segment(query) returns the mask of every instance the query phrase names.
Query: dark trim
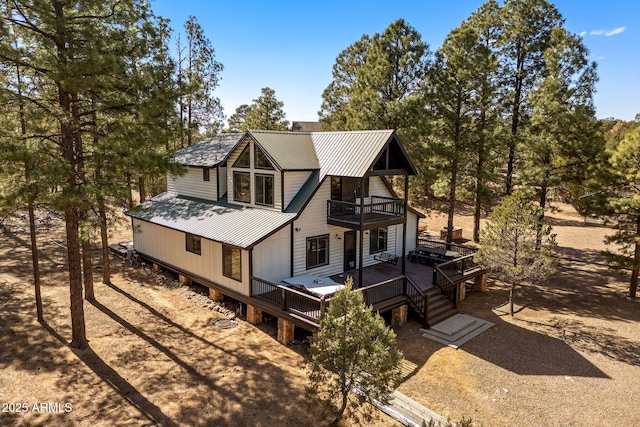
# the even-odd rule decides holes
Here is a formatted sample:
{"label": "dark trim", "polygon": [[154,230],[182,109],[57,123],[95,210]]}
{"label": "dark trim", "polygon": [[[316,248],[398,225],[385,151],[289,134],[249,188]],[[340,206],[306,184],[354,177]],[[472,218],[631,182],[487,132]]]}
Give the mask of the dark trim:
{"label": "dark trim", "polygon": [[[389,227],[374,227],[369,230],[369,255],[380,253],[387,251],[388,247],[389,231]],[[379,249],[372,251],[371,240],[372,242],[373,234],[373,230],[377,230],[378,234],[380,229],[384,229],[386,233],[385,240],[385,247],[381,249]],[[379,239],[379,234],[378,237]]]}
{"label": "dark trim", "polygon": [[[254,205],[257,206],[269,207],[273,208],[275,205],[275,175],[267,173],[260,173],[256,172],[253,174],[254,194]],[[258,194],[257,179],[259,177],[271,177],[272,181],[272,199],[273,199],[271,204],[262,203],[258,203],[258,199],[257,198]],[[266,193],[263,190],[263,197]]]}
{"label": "dark trim", "polygon": [[[278,170],[282,170],[282,167],[275,160],[271,155],[259,142],[255,136],[248,131],[248,132],[253,140],[254,143],[254,147],[257,143],[258,146],[262,151],[270,162],[277,167]],[[254,167],[255,169],[255,164]]]}
{"label": "dark trim", "polygon": [[[202,242],[201,244],[202,237],[196,234],[191,233],[187,232],[184,232],[185,238],[185,250],[190,253],[200,256],[201,256],[202,252]],[[197,247],[198,245],[197,251],[195,248],[189,249],[190,243],[190,239],[194,244],[196,241],[197,238]]]}
{"label": "dark trim", "polygon": [[294,223],[295,222],[291,221],[290,226],[290,277],[294,277]]}
{"label": "dark trim", "polygon": [[[251,281],[251,277],[253,277],[253,248],[252,248],[248,250],[249,264],[249,281]],[[242,253],[241,256],[242,258]]]}
{"label": "dark trim", "polygon": [[386,170],[379,170],[371,171],[367,172],[366,176],[380,176],[399,175],[407,175],[409,174],[407,170],[403,169],[388,169]]}
{"label": "dark trim", "polygon": [[[394,130],[389,138],[379,152],[372,164],[367,168],[368,173],[373,171],[373,168],[383,150],[387,149],[391,142],[394,138],[398,144],[398,145],[412,170],[408,171],[410,175],[417,175],[417,170],[414,165],[407,153],[401,141],[398,137],[396,131]],[[389,175],[389,173],[386,174]]]}
{"label": "dark trim", "polygon": [[[407,227],[407,222],[405,222],[403,226],[402,254],[401,271],[404,276],[406,273],[406,255],[405,257],[406,249]],[[406,218],[406,213],[408,205],[408,201],[409,183],[408,176],[405,176],[404,191],[405,216]],[[418,217],[416,221],[419,221]]]}
{"label": "dark trim", "polygon": [[362,287],[363,279],[363,264],[364,260],[363,257],[364,247],[363,249],[364,243],[363,233],[364,227],[364,201],[365,197],[362,197],[362,191],[364,188],[364,178],[360,178],[361,197],[360,198],[360,222],[359,226],[360,237],[359,260],[359,269],[358,274],[359,280],[358,287]]}
{"label": "dark trim", "polygon": [[285,190],[284,179],[284,172],[285,171],[281,170],[281,187],[281,211],[285,211],[284,194]]}
{"label": "dark trim", "polygon": [[[220,191],[220,168],[219,164],[217,165],[216,166],[216,200],[218,200],[221,198]],[[225,180],[226,178],[226,173],[225,175]]]}

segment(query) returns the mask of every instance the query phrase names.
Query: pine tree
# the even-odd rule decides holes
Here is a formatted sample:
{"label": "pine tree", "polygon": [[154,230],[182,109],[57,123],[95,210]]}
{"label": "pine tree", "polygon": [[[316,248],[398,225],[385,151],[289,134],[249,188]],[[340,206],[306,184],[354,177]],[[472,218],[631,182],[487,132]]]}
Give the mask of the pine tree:
{"label": "pine tree", "polygon": [[517,191],[506,197],[500,206],[496,207],[490,216],[490,221],[481,231],[481,246],[474,259],[479,264],[485,268],[499,275],[500,280],[510,285],[509,298],[510,315],[514,315],[513,295],[515,288],[528,282],[544,282],[555,270],[557,261],[555,256],[556,240],[550,226],[544,222],[540,225],[541,208],[530,202],[526,194],[522,191]]}
{"label": "pine tree", "polygon": [[344,289],[338,291],[332,298],[326,313],[321,317],[319,329],[314,334],[310,348],[311,358],[308,363],[309,373],[309,384],[306,388],[306,395],[311,405],[321,404],[332,418],[331,425],[336,425],[345,416],[359,423],[360,411],[365,421],[371,419],[371,413],[362,405],[371,404],[374,400],[384,404],[388,403],[391,391],[399,384],[401,376],[402,353],[397,349],[393,331],[386,327],[382,318],[365,305],[361,293],[352,290],[353,279],[347,278]]}
{"label": "pine tree", "polygon": [[229,124],[229,132],[243,132],[250,129],[259,130],[279,130],[284,131],[289,129],[289,123],[285,118],[286,115],[282,109],[284,107],[284,103],[276,98],[274,89],[267,87],[261,89],[261,94],[258,98],[254,99],[250,105],[244,104],[237,108],[235,113],[230,117]]}

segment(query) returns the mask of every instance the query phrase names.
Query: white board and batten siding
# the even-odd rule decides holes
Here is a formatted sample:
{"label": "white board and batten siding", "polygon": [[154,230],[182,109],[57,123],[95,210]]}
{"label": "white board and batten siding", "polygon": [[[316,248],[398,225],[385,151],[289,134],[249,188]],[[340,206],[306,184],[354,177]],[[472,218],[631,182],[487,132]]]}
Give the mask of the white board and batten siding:
{"label": "white board and batten siding", "polygon": [[[237,204],[265,209],[270,209],[282,211],[282,189],[281,180],[282,182],[281,172],[274,165],[274,169],[268,169],[254,168],[254,162],[255,158],[254,151],[254,143],[252,138],[246,137],[230,154],[227,161],[227,175],[228,203]],[[255,176],[256,174],[273,176],[274,187],[273,191],[274,207],[259,205],[255,203],[256,199],[255,188]],[[238,202],[234,200],[233,183],[233,171],[239,172],[250,173],[250,181],[251,203]],[[233,165],[246,146],[250,143],[250,168],[234,168]]]}
{"label": "white board and batten siding", "polygon": [[290,272],[291,268],[291,230],[289,224],[282,229],[258,244],[254,247],[252,256],[253,264],[252,274],[256,277],[275,283],[280,283],[280,281],[291,276]]}
{"label": "white board and batten siding", "polygon": [[218,199],[217,190],[217,175],[216,168],[210,168],[210,181],[203,181],[203,168],[193,167],[188,167],[187,173],[181,176],[167,175],[167,191],[183,196],[191,197],[215,201]]}
{"label": "white board and batten siding", "polygon": [[143,221],[133,218],[134,246],[138,252],[156,259],[170,267],[175,267],[185,272],[200,276],[220,285],[242,294],[249,295],[249,255],[247,250],[241,250],[242,283],[224,276],[223,271],[222,244],[208,239],[201,238],[201,254],[199,255],[186,251],[186,240],[185,233]]}

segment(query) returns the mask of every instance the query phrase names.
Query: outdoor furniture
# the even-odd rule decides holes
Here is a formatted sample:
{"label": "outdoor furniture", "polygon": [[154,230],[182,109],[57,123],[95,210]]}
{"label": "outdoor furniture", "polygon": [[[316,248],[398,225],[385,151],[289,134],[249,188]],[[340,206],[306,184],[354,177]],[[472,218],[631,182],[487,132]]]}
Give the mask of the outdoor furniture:
{"label": "outdoor furniture", "polygon": [[460,253],[439,248],[435,248],[424,246],[420,246],[409,252],[409,260],[412,262],[418,262],[427,265],[433,265],[447,262],[460,257]]}
{"label": "outdoor furniture", "polygon": [[374,255],[374,260],[380,261],[382,262],[391,264],[396,265],[398,261],[399,257],[397,255],[385,252],[381,252],[381,253]]}

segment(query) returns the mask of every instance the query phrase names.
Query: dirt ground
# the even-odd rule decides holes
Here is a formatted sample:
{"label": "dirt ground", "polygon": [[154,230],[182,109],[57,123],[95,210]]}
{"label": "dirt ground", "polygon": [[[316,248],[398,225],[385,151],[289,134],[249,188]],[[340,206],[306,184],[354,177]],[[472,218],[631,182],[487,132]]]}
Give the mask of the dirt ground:
{"label": "dirt ground", "polygon": [[[59,426],[308,426],[320,424],[304,405],[303,392],[306,379],[301,363],[306,352],[306,344],[279,345],[276,340],[273,320],[256,327],[238,319],[234,328],[222,329],[213,322],[238,308],[230,302],[225,310],[211,303],[198,288],[181,286],[113,257],[113,285],[102,285],[99,268],[95,273],[96,303],[84,305],[90,349],[82,351],[69,349],[70,327],[65,249],[58,244],[64,240],[61,220],[50,213],[40,212],[39,224],[45,324],[36,322],[25,217],[6,219],[0,237],[0,426],[54,425]],[[505,286],[491,280],[488,293],[470,292],[459,310],[495,323],[493,328],[456,350],[422,338],[416,321],[397,330],[399,347],[404,351],[407,377],[398,390],[454,421],[470,417],[476,426],[640,426],[640,303],[622,297],[628,278],[608,270],[600,253],[603,237],[611,229],[584,226],[581,217],[565,206],[550,216],[563,257],[561,268],[548,285],[521,288],[515,298],[520,309],[514,320],[497,308],[508,298]],[[441,214],[426,218],[429,230],[438,230],[446,221]],[[462,214],[456,222],[470,238],[471,218]],[[399,425],[384,415],[375,426]],[[112,237],[112,241],[129,240],[127,231]]]}

